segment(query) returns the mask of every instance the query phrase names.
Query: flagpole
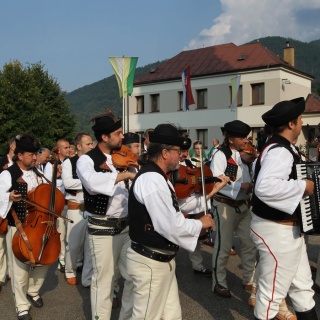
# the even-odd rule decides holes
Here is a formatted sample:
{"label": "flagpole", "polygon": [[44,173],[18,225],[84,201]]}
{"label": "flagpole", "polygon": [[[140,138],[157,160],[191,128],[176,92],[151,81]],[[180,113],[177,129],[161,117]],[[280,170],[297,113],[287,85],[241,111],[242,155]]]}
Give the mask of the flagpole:
{"label": "flagpole", "polygon": [[123,96],[122,102],[123,116],[123,133],[125,133],[125,119],[126,121],[125,116],[125,99]]}
{"label": "flagpole", "polygon": [[130,132],[129,127],[129,95],[127,95],[127,132]]}

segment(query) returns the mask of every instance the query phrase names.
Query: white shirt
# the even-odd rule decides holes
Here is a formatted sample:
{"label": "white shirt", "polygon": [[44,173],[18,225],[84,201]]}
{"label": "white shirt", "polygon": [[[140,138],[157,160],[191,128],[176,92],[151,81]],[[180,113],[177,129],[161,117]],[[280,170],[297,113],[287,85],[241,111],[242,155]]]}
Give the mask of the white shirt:
{"label": "white shirt", "polygon": [[[53,166],[51,162],[48,162],[45,167],[44,172],[44,176],[50,181],[52,181],[53,170]],[[64,196],[66,195],[65,188],[63,184],[62,179],[57,179],[56,182],[56,187],[62,192]],[[48,183],[45,181],[44,179],[44,183]]]}
{"label": "white shirt", "polygon": [[[106,163],[112,172],[99,172],[95,171],[94,167],[94,163],[92,159],[87,155],[82,155],[77,162],[77,174],[84,188],[92,195],[100,194],[110,196],[109,200],[106,215],[113,218],[122,218],[128,216],[128,191],[126,188],[124,181],[118,182],[116,185],[115,183],[118,173],[116,169],[113,165],[111,155],[107,154],[103,154],[106,156]],[[91,215],[90,213],[87,214]]]}
{"label": "white shirt", "polygon": [[155,172],[147,172],[138,177],[134,184],[133,192],[137,200],[145,206],[150,216],[155,231],[171,242],[189,251],[194,251],[197,243],[200,232],[202,228],[202,224],[200,220],[185,219],[182,213],[174,208],[172,204],[172,196],[168,186],[173,189],[172,184],[164,179],[163,176]]}
{"label": "white shirt", "polygon": [[[232,150],[232,157],[234,161],[238,164],[237,176],[235,181],[230,181],[230,185],[229,183],[218,192],[222,194],[235,200],[247,200],[250,196],[246,190],[241,189],[241,184],[244,182],[251,182],[252,180],[250,174],[248,165],[244,164],[241,159],[240,153],[236,150]],[[227,160],[225,154],[219,150],[215,154],[211,163],[210,168],[212,171],[214,176],[224,175],[224,173],[227,167]]]}
{"label": "white shirt", "polygon": [[[0,216],[5,219],[12,205],[12,201],[10,201],[9,197],[11,192],[7,192],[11,189],[12,185],[12,178],[10,172],[6,170],[4,170],[0,175]],[[38,186],[38,179],[36,175],[33,170],[29,170],[29,171],[22,170],[23,173],[22,178],[27,184],[27,190],[28,192]]]}
{"label": "white shirt", "polygon": [[[294,160],[290,152],[285,147],[278,147],[268,151],[272,144],[263,151],[261,159],[261,168],[255,184],[255,193],[258,198],[269,206],[282,211],[291,215],[294,212],[303,196],[306,186],[306,182],[302,180],[295,180],[291,179],[288,181],[290,173],[291,173]],[[293,146],[291,146],[295,153],[296,151]]]}
{"label": "white shirt", "polygon": [[63,186],[64,184],[65,189],[70,189],[76,191],[76,195],[69,194],[67,191],[65,196],[66,200],[70,200],[77,203],[83,203],[83,194],[82,185],[80,179],[75,179],[73,178],[72,169],[72,165],[70,160],[68,157],[62,164],[62,175],[61,175]]}

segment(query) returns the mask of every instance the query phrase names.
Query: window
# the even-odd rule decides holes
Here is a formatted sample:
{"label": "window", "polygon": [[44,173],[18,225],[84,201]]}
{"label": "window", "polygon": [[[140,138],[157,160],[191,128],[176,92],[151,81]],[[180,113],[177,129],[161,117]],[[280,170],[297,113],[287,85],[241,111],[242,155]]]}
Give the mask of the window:
{"label": "window", "polygon": [[252,105],[257,105],[264,104],[265,96],[264,87],[264,83],[260,83],[256,84],[252,84],[251,86],[252,90]]}
{"label": "window", "polygon": [[207,89],[199,89],[201,90],[196,90],[197,96],[197,109],[202,109],[207,108]]}
{"label": "window", "polygon": [[[242,106],[243,104],[243,89],[241,84],[239,87],[239,88],[237,96],[237,102],[236,106]],[[232,88],[233,87],[229,86],[230,100],[230,107],[232,103]]]}
{"label": "window", "polygon": [[203,148],[206,149],[208,148],[208,130],[206,129],[196,129],[197,136],[197,140],[201,141],[203,145]]}
{"label": "window", "polygon": [[159,109],[159,94],[154,94],[150,95],[151,99],[151,112],[157,112],[161,111]]}
{"label": "window", "polygon": [[144,96],[137,96],[136,99],[137,104],[136,105],[136,113],[144,113]]}
{"label": "window", "polygon": [[179,91],[178,94],[178,111],[182,111],[183,109],[183,91]]}

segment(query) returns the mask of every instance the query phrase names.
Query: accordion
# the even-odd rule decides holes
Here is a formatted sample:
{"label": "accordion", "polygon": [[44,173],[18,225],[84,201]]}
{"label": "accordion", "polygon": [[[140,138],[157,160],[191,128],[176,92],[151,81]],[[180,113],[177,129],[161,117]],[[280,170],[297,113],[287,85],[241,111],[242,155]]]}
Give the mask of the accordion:
{"label": "accordion", "polygon": [[320,163],[316,162],[311,163],[306,163],[296,164],[297,179],[306,179],[310,180],[314,182],[314,190],[313,194],[309,196],[304,198],[300,201],[301,213],[301,219],[300,223],[301,227],[301,232],[307,234],[320,234],[320,171]]}

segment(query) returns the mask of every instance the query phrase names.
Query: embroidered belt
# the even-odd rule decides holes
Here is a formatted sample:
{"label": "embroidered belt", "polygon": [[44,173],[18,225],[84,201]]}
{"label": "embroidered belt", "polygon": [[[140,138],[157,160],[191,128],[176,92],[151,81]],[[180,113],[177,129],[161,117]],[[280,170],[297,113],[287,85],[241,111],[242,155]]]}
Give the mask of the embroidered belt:
{"label": "embroidered belt", "polygon": [[292,226],[296,226],[300,225],[299,221],[297,220],[270,220],[272,221],[283,225]]}
{"label": "embroidered belt", "polygon": [[237,208],[241,206],[242,205],[247,203],[247,200],[235,200],[228,198],[222,197],[215,195],[213,197],[216,201],[227,204],[228,205],[232,207]]}
{"label": "embroidered belt", "polygon": [[68,209],[73,210],[79,210],[84,211],[84,203],[78,203],[68,200]]}
{"label": "embroidered belt", "polygon": [[161,262],[170,262],[176,255],[176,253],[172,255],[168,255],[157,252],[154,251],[140,244],[131,242],[131,248],[136,252],[148,258]]}

